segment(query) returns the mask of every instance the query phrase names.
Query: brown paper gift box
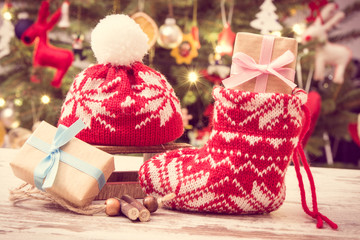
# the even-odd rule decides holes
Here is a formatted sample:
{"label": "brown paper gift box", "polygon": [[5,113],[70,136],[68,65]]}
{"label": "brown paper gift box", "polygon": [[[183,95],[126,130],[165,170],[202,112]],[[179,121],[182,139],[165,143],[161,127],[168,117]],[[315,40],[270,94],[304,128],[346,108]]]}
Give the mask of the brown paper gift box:
{"label": "brown paper gift box", "polygon": [[[242,52],[248,55],[254,59],[256,63],[259,63],[259,60],[263,37],[262,35],[255,34],[242,32],[238,32],[236,36],[234,48],[234,54],[238,52]],[[282,37],[276,37],[274,43],[272,56],[271,61],[277,58],[285,52],[285,51],[289,50],[295,55],[295,60],[291,63],[283,67],[295,69],[297,52],[298,43],[295,39]],[[268,77],[266,92],[275,93],[282,93],[291,94],[292,90],[289,86],[285,84],[282,80],[275,76],[270,74]],[[255,86],[256,78],[242,84],[236,87],[236,89],[253,92]]]}
{"label": "brown paper gift box", "polygon": [[[96,179],[80,171],[61,161],[60,160],[58,171],[53,186],[50,188],[46,189],[46,192],[66,200],[75,206],[82,207],[91,204],[92,200],[98,195],[99,191],[98,183]],[[107,180],[114,170],[114,158],[113,156],[90,145],[76,138],[74,138],[60,149],[65,152],[101,170]],[[15,158],[10,164],[15,175],[19,178],[30,184],[34,185],[34,169],[47,154],[26,143],[25,143]],[[57,130],[55,127],[45,122],[42,122],[33,134],[36,137],[47,143],[51,144]]]}

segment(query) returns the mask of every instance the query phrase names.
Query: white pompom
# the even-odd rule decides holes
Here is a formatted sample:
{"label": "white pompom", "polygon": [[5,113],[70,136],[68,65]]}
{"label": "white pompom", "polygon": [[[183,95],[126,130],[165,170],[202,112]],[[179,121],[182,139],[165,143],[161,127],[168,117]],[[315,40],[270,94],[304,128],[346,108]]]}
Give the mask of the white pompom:
{"label": "white pompom", "polygon": [[110,15],[101,20],[96,26],[92,32],[91,37],[91,46],[95,56],[99,64],[105,64],[110,63],[113,65],[123,65],[128,66],[136,61],[141,61],[148,49],[148,38],[137,23],[127,15],[115,14],[117,15]]}

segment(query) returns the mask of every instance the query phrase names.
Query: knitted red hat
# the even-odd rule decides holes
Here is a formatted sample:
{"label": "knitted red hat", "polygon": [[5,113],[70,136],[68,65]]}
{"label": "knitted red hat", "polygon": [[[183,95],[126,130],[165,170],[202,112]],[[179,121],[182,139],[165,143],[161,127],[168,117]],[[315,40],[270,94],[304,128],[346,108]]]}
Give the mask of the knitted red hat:
{"label": "knitted red hat", "polygon": [[183,132],[180,104],[172,88],[163,75],[140,62],[142,58],[146,53],[148,48],[146,35],[136,23],[129,17],[125,15],[111,15],[100,21],[92,33],[92,48],[99,63],[84,70],[76,77],[67,95],[62,107],[59,123],[68,127],[80,117],[85,123],[87,127],[76,136],[80,139],[91,144],[114,145],[133,145],[137,146],[156,145],[172,141],[181,136]]}

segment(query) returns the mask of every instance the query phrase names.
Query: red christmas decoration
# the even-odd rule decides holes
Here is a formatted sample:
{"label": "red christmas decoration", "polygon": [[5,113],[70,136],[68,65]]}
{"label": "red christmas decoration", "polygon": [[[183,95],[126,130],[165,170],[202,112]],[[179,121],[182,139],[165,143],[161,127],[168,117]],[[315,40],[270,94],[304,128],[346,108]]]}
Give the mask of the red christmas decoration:
{"label": "red christmas decoration", "polygon": [[216,53],[215,55],[210,53],[209,58],[209,63],[210,65],[205,69],[200,70],[199,73],[207,80],[215,85],[221,85],[222,80],[229,76],[230,72],[230,67],[225,65],[223,65],[220,54]]}
{"label": "red christmas decoration", "polygon": [[231,28],[229,23],[226,23],[224,26],[223,30],[219,33],[218,38],[218,42],[219,50],[218,50],[221,56],[226,55],[232,56],[233,51],[233,47],[236,35],[234,32],[232,32]]}
{"label": "red christmas decoration", "polygon": [[321,108],[321,97],[318,92],[312,91],[308,93],[308,99],[305,105],[309,110],[311,119],[309,128],[307,132],[304,137],[302,142],[303,146],[307,146],[306,145],[314,130],[318,119],[320,114]]}
{"label": "red christmas decoration", "polygon": [[308,5],[310,9],[310,14],[306,19],[308,23],[314,22],[317,16],[318,18],[318,15],[321,19],[320,9],[328,3],[328,1],[326,0],[313,0],[315,1],[311,1]]}
{"label": "red christmas decoration", "polygon": [[[73,53],[69,50],[58,48],[50,45],[48,39],[47,32],[51,30],[61,17],[61,7],[55,13],[51,15],[49,21],[48,18],[50,13],[49,10],[49,1],[42,1],[36,22],[32,25],[22,34],[21,39],[26,45],[32,44],[37,37],[39,41],[36,41],[34,50],[33,59],[33,67],[43,66],[47,66],[55,68],[57,70],[51,83],[52,86],[59,88],[61,85],[62,80],[69,67],[70,67],[73,61]],[[31,78],[31,81],[37,83],[41,81],[34,74]]]}
{"label": "red christmas decoration", "polygon": [[350,134],[350,135],[355,143],[360,147],[360,137],[358,133],[358,127],[357,123],[350,123],[348,126],[348,130]]}
{"label": "red christmas decoration", "polygon": [[222,77],[221,79],[221,77],[217,75],[211,74],[208,73],[207,69],[203,69],[198,72],[203,76],[201,77],[203,77],[210,82],[216,85],[220,85],[223,79]]}
{"label": "red christmas decoration", "polygon": [[193,25],[195,26],[192,26],[191,31],[192,36],[195,42],[195,47],[198,49],[200,49],[201,46],[199,38],[199,30],[197,25]]}

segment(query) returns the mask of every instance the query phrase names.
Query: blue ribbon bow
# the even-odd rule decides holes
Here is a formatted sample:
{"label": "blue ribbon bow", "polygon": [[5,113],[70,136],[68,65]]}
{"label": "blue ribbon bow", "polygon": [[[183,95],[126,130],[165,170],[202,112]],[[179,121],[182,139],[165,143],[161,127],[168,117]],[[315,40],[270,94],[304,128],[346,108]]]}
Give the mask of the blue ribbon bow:
{"label": "blue ribbon bow", "polygon": [[68,128],[60,124],[56,133],[52,143],[49,144],[38,138],[33,135],[27,140],[27,144],[28,144],[47,154],[48,154],[36,167],[34,171],[34,178],[35,186],[40,190],[44,191],[44,189],[52,187],[56,177],[58,170],[59,162],[61,161],[95,178],[98,183],[99,189],[100,191],[106,182],[103,172],[97,168],[59,149],[66,144],[80,132],[86,125],[79,119]]}

